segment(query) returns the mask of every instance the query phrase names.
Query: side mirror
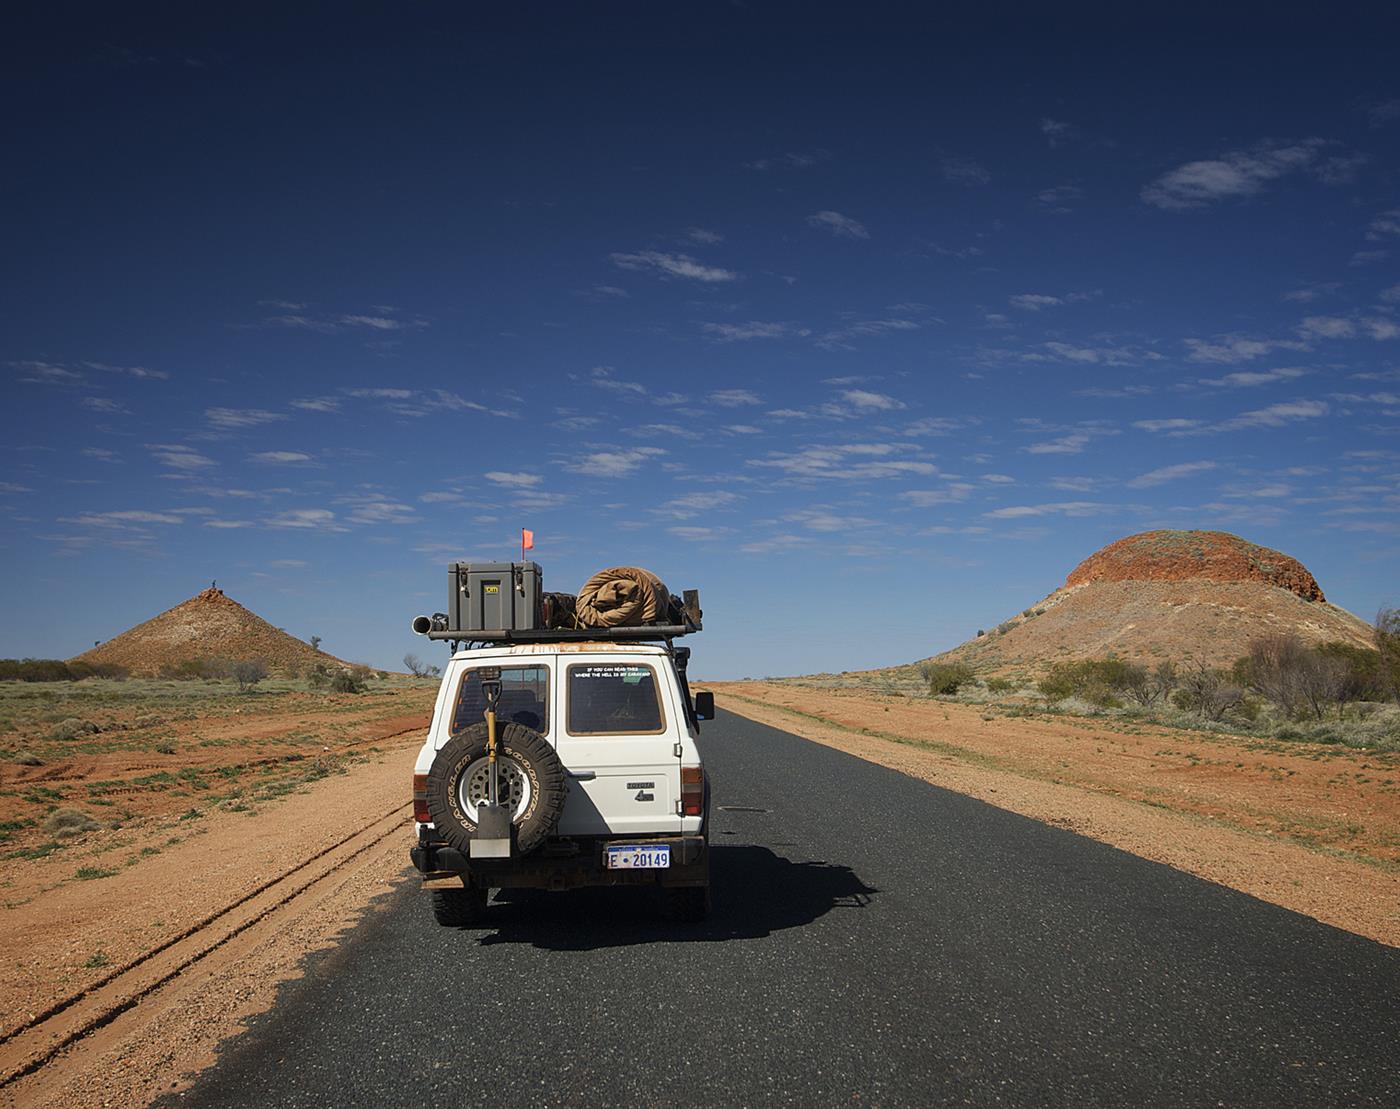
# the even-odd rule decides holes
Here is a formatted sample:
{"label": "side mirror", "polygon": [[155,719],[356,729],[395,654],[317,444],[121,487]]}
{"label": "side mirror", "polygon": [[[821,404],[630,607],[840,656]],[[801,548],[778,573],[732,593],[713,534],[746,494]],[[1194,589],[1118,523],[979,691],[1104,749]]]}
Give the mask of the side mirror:
{"label": "side mirror", "polygon": [[714,694],[709,691],[700,691],[695,694],[695,712],[698,719],[705,720],[715,720],[715,709]]}

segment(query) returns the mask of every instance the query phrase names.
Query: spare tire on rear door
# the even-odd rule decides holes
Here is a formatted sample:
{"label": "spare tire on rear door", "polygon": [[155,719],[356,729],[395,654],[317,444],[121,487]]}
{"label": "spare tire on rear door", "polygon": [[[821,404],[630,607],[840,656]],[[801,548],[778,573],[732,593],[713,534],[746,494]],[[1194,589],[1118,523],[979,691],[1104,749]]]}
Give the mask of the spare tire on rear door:
{"label": "spare tire on rear door", "polygon": [[[519,853],[526,854],[538,847],[556,826],[564,804],[566,790],[564,769],[556,752],[542,734],[517,722],[497,724],[499,800],[511,813]],[[427,778],[427,804],[438,834],[450,845],[467,856],[477,825],[478,805],[488,798],[489,764],[487,753],[487,725],[483,722],[471,726],[439,749]]]}

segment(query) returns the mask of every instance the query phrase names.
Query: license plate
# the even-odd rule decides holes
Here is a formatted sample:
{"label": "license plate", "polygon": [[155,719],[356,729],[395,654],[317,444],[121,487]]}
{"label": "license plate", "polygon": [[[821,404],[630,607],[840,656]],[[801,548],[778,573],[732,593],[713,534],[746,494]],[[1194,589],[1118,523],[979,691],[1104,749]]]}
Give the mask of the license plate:
{"label": "license plate", "polygon": [[605,866],[610,869],[649,869],[670,868],[670,845],[645,845],[643,846],[623,846],[607,847],[605,854]]}

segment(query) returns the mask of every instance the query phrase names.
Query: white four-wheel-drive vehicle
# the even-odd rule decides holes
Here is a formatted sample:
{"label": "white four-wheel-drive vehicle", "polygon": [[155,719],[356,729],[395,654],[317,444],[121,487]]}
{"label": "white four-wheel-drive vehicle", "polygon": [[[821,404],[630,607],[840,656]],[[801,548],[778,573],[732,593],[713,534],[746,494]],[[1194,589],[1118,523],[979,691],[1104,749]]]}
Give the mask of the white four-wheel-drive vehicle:
{"label": "white four-wheel-drive vehicle", "polygon": [[[522,887],[557,889],[603,885],[651,885],[663,888],[675,917],[700,920],[709,910],[710,884],[708,842],[709,789],[698,746],[699,720],[713,718],[713,696],[705,691],[692,697],[685,674],[690,649],[673,645],[671,636],[693,628],[630,628],[503,634],[500,641],[454,653],[443,677],[430,729],[413,770],[413,803],[418,839],[410,854],[431,893],[434,914],[443,925],[462,926],[479,920],[491,889]],[[432,638],[453,638],[455,634],[434,629]],[[432,620],[414,627],[427,635]]]}

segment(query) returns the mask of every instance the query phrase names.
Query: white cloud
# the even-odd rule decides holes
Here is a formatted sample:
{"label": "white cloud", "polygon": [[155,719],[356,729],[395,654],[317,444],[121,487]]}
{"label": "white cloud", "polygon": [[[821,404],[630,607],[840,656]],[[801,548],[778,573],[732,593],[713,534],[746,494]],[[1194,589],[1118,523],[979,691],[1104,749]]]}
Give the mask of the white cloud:
{"label": "white cloud", "polygon": [[1043,190],[1035,195],[1034,200],[1052,214],[1061,215],[1069,214],[1072,210],[1069,205],[1084,198],[1084,192],[1082,188],[1072,185],[1060,185]]}
{"label": "white cloud", "polygon": [[903,429],[902,434],[906,436],[916,437],[923,436],[942,436],[961,429],[964,425],[964,420],[946,417],[924,417],[912,422]]}
{"label": "white cloud", "polygon": [[896,332],[918,330],[921,326],[918,322],[904,318],[892,318],[875,320],[861,320],[823,334],[815,340],[816,345],[825,349],[853,349],[848,345],[847,340],[859,337],[874,337]]}
{"label": "white cloud", "polygon": [[1385,249],[1370,249],[1355,251],[1349,261],[1348,265],[1354,267],[1372,264],[1385,260],[1389,255],[1389,251]]}
{"label": "white cloud", "polygon": [[1028,453],[1040,455],[1045,454],[1080,454],[1091,439],[1090,433],[1077,432],[1049,441],[1033,444],[1022,449]]}
{"label": "white cloud", "polygon": [[81,452],[81,456],[105,463],[118,463],[122,461],[118,454],[110,449],[94,447],[84,447]]}
{"label": "white cloud", "polygon": [[278,451],[274,450],[254,453],[248,456],[250,461],[269,464],[297,464],[310,461],[312,456],[302,452],[292,451]]}
{"label": "white cloud", "polygon": [[1372,241],[1379,241],[1388,236],[1400,235],[1400,208],[1395,208],[1381,213],[1372,220],[1369,226],[1366,238]]}
{"label": "white cloud", "polygon": [[1217,463],[1213,461],[1198,461],[1167,466],[1143,474],[1125,483],[1132,488],[1147,488],[1217,469]]}
{"label": "white cloud", "polygon": [[93,411],[106,414],[130,414],[130,409],[116,400],[104,397],[89,396],[83,398],[81,402],[83,406]]}
{"label": "white cloud", "polygon": [[7,364],[19,370],[21,375],[18,380],[23,383],[31,383],[61,385],[75,385],[86,380],[83,374],[59,365],[37,361],[18,361]]}
{"label": "white cloud", "polygon": [[270,518],[267,522],[269,527],[307,530],[311,529],[328,530],[345,530],[337,525],[335,512],[325,509],[291,509]]}
{"label": "white cloud", "polygon": [[796,478],[855,480],[885,478],[916,474],[933,474],[937,468],[925,461],[889,457],[914,448],[908,444],[873,443],[807,447],[794,452],[772,452],[764,459],[748,461],[751,466],[776,469]]}
{"label": "white cloud", "polygon": [[685,541],[692,542],[718,541],[725,539],[733,534],[733,529],[726,527],[684,526],[671,526],[666,529],[667,533]]}
{"label": "white cloud", "polygon": [[1324,338],[1333,339],[1354,337],[1356,333],[1356,326],[1351,320],[1333,316],[1309,316],[1304,319],[1297,329],[1298,333],[1306,338]]}
{"label": "white cloud", "polygon": [[1049,145],[1053,148],[1057,147],[1076,136],[1078,130],[1068,122],[1047,118],[1042,118],[1039,125],[1040,132],[1046,139]]}
{"label": "white cloud", "polygon": [[1250,411],[1216,425],[1211,430],[1224,431],[1265,427],[1272,428],[1281,427],[1300,420],[1325,416],[1331,411],[1327,402],[1311,400],[1300,400],[1272,405],[1262,409]]}
{"label": "white cloud", "polygon": [[707,283],[716,283],[736,280],[739,275],[732,271],[718,267],[708,266],[685,254],[676,254],[649,250],[630,254],[617,252],[610,255],[611,261],[620,268],[633,271],[653,272],[665,277],[680,277]]}
{"label": "white cloud", "polygon": [[687,232],[686,237],[693,242],[704,245],[714,245],[724,241],[724,235],[709,229],[697,227],[691,227]]}
{"label": "white cloud", "polygon": [[667,453],[661,448],[639,447],[630,449],[597,451],[583,455],[564,466],[570,471],[591,476],[609,478],[627,476],[634,473],[644,462]]}
{"label": "white cloud", "polygon": [[708,395],[708,399],[711,403],[721,407],[730,408],[758,405],[762,403],[761,398],[751,390],[745,389],[725,389],[713,391]]}
{"label": "white cloud", "polygon": [[335,412],[340,409],[341,401],[335,397],[302,398],[289,402],[290,406],[301,410],[326,413]]}
{"label": "white cloud", "polygon": [[230,430],[256,426],[284,420],[289,418],[284,414],[258,409],[236,409],[220,407],[207,408],[204,414],[211,424],[217,428]]}
{"label": "white cloud", "polygon": [[1076,501],[1074,502],[1059,502],[1036,505],[1011,506],[987,512],[984,517],[994,519],[1013,519],[1051,515],[1064,515],[1072,517],[1086,517],[1113,511],[1113,506],[1093,502]]}
{"label": "white cloud", "polygon": [[950,482],[945,488],[929,490],[912,490],[901,493],[900,498],[917,508],[924,508],[966,501],[975,486],[961,482]]}
{"label": "white cloud", "polygon": [[486,479],[500,486],[517,489],[532,488],[539,485],[543,480],[540,475],[523,472],[491,471],[484,474]]}
{"label": "white cloud", "polygon": [[1378,297],[1382,302],[1396,304],[1400,304],[1400,283],[1390,287],[1379,292]]}
{"label": "white cloud", "polygon": [[1280,368],[1272,371],[1238,372],[1227,374],[1220,378],[1198,379],[1198,384],[1206,386],[1224,388],[1239,388],[1254,387],[1303,377],[1307,371],[1296,368]]}
{"label": "white cloud", "polygon": [[1195,362],[1226,364],[1236,364],[1252,360],[1280,349],[1296,351],[1308,349],[1306,343],[1293,340],[1260,340],[1237,335],[1218,336],[1214,341],[1195,339],[1184,339],[1185,345],[1190,349],[1189,360]]}
{"label": "white cloud", "polygon": [[728,491],[716,490],[708,492],[697,492],[669,498],[664,506],[652,510],[654,514],[679,519],[687,519],[718,508],[722,508],[738,501],[740,496]]}
{"label": "white cloud", "polygon": [[127,510],[98,513],[89,513],[74,517],[61,517],[60,522],[92,526],[121,528],[133,525],[158,523],[168,525],[184,523],[183,516],[175,514],[135,510]]}
{"label": "white cloud", "polygon": [[788,152],[774,157],[764,158],[743,164],[745,168],[762,171],[778,168],[804,169],[831,159],[832,153],[823,149],[818,149],[809,153]]}
{"label": "white cloud", "polygon": [[153,444],[146,447],[160,464],[174,469],[187,471],[209,467],[216,465],[215,461],[182,444]]}
{"label": "white cloud", "polygon": [[117,374],[145,380],[168,380],[170,376],[169,372],[138,366],[120,366],[97,362],[84,362],[83,366],[104,372]]}
{"label": "white cloud", "polygon": [[856,239],[866,239],[870,237],[867,228],[859,221],[835,211],[827,210],[815,213],[807,218],[807,222],[810,226],[828,231],[836,237]]}
{"label": "white cloud", "polygon": [[1372,317],[1368,317],[1361,321],[1362,326],[1372,339],[1380,341],[1400,337],[1400,328],[1394,320]]}
{"label": "white cloud", "polygon": [[907,405],[897,399],[885,394],[856,389],[854,390],[844,390],[838,394],[841,401],[862,412],[903,410]]}
{"label": "white cloud", "polygon": [[1038,311],[1045,307],[1058,306],[1065,303],[1060,297],[1042,294],[1018,294],[1008,298],[1009,303],[1014,307],[1028,311]]}
{"label": "white cloud", "polygon": [[716,323],[704,323],[701,328],[718,342],[745,341],[759,339],[774,339],[792,336],[802,337],[811,334],[809,330],[783,322],[748,321],[744,324]]}
{"label": "white cloud", "polygon": [[940,165],[942,176],[949,182],[969,187],[987,185],[993,177],[987,169],[971,158],[955,156],[946,156],[941,159]]}
{"label": "white cloud", "polygon": [[1202,207],[1217,201],[1251,196],[1258,193],[1271,181],[1315,164],[1326,143],[1318,138],[1289,144],[1261,142],[1248,150],[1229,152],[1217,158],[1187,163],[1163,175],[1143,188],[1141,198],[1145,202],[1166,210],[1182,210]]}
{"label": "white cloud", "polygon": [[1151,432],[1183,432],[1198,428],[1203,425],[1203,421],[1197,419],[1175,418],[1168,418],[1164,419],[1152,419],[1136,421],[1132,424],[1133,427]]}

